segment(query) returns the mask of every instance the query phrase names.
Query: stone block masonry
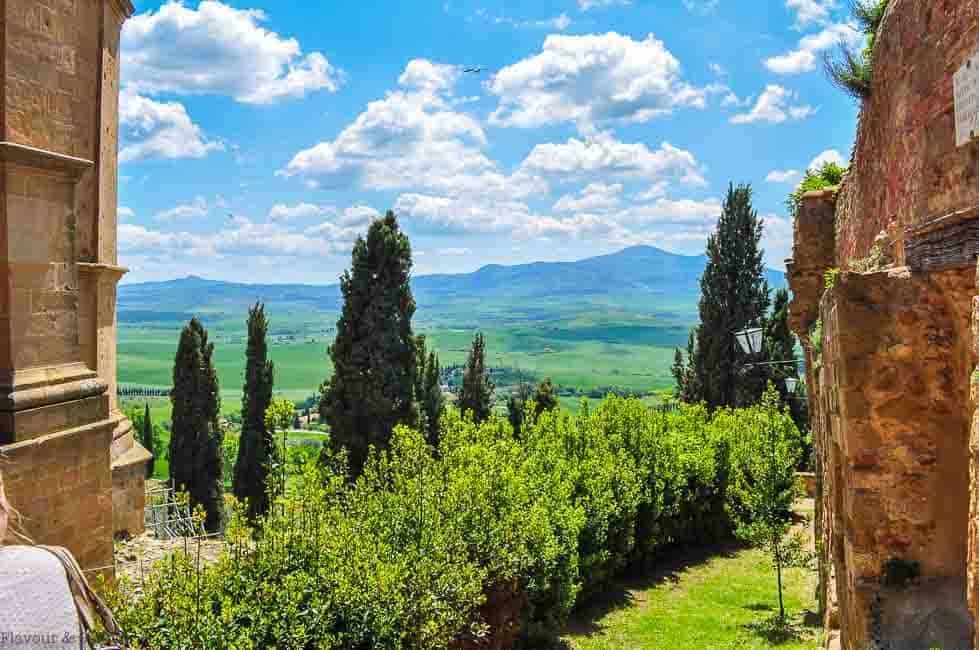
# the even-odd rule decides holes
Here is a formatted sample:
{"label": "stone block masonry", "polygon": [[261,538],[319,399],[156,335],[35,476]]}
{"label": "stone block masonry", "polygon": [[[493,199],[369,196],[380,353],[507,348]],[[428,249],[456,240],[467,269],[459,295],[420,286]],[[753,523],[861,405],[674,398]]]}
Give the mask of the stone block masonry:
{"label": "stone block masonry", "polygon": [[143,478],[149,454],[135,442],[131,426],[116,405],[116,285],[125,270],[117,266],[116,248],[119,46],[121,24],[134,10],[128,0],[7,0],[0,5],[5,38],[0,41],[0,81],[3,96],[0,108],[0,466],[12,504],[24,515],[24,531],[37,542],[69,547],[85,570],[111,566],[113,533],[137,534],[142,531]]}
{"label": "stone block masonry", "polygon": [[[830,641],[846,649],[975,648],[975,621],[979,614],[979,423],[979,310],[976,261],[979,245],[979,140],[957,147],[952,76],[979,48],[979,4],[971,0],[890,0],[877,41],[871,95],[863,101],[851,166],[840,188],[807,194],[795,224],[793,259],[786,264],[793,294],[790,323],[805,348],[817,477],[816,524],[820,606]],[[837,280],[827,289],[823,276],[832,269]]]}

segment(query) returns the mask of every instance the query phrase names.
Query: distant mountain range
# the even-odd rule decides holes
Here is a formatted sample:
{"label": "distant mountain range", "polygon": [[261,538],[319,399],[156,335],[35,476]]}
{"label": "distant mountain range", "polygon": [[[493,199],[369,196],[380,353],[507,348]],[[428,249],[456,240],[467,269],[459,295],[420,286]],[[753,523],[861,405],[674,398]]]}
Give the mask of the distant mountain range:
{"label": "distant mountain range", "polygon": [[[672,304],[696,304],[700,277],[706,265],[706,257],[677,255],[651,246],[633,246],[614,253],[571,262],[540,262],[511,266],[487,265],[472,273],[417,276],[412,279],[412,289],[420,311],[445,311],[448,305],[466,305],[467,310],[483,305],[505,306],[509,303],[614,302],[617,295],[629,300],[639,298],[644,303],[661,299]],[[337,312],[342,304],[339,285],[269,284],[246,284],[217,281],[192,276],[184,278],[159,282],[124,284],[119,287],[118,300],[120,319],[124,321],[171,320],[151,316],[171,313],[175,320],[190,313],[224,314],[238,318],[248,305],[262,299],[267,305],[319,312]],[[769,269],[766,277],[772,288],[786,287],[784,273]]]}

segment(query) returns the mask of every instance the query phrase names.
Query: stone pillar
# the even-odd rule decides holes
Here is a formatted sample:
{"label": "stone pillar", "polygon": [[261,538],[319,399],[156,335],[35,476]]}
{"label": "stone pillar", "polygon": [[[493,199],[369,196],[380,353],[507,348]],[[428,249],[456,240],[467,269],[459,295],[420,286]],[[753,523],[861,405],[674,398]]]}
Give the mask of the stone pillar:
{"label": "stone pillar", "polygon": [[128,0],[8,0],[0,5],[5,37],[0,43],[2,110],[0,114],[0,455],[0,465],[12,503],[24,516],[24,531],[37,542],[67,546],[87,570],[112,566],[113,482],[116,473],[129,485],[134,468],[148,459],[148,453],[132,441],[131,427],[115,406],[115,286],[123,270],[115,266],[116,172],[119,34],[123,20],[134,11]]}

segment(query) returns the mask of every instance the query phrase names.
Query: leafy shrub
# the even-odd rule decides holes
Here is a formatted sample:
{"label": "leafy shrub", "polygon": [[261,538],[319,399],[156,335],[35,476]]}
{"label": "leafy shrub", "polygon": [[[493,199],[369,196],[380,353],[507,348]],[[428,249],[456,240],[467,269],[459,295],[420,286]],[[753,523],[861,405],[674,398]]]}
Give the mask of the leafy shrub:
{"label": "leafy shrub", "polygon": [[841,271],[838,267],[833,267],[824,272],[824,287],[828,290],[834,288],[839,278]]}
{"label": "leafy shrub", "polygon": [[575,605],[604,586],[628,565],[649,565],[670,545],[706,542],[732,533],[729,486],[742,479],[733,440],[761,421],[752,410],[722,410],[712,417],[698,405],[667,413],[652,411],[636,400],[611,397],[592,412],[586,405],[576,417],[556,409],[536,414],[528,407],[519,437],[504,419],[493,417],[478,425],[450,410],[443,419],[438,454],[418,431],[397,427],[387,451],[371,450],[362,475],[350,483],[344,457],[325,452],[321,463],[310,462],[253,530],[238,506],[227,530],[224,556],[215,564],[199,568],[192,549],[155,567],[138,599],[124,583],[112,596],[117,615],[138,647],[473,648],[489,637],[540,647],[540,638],[553,637]]}
{"label": "leafy shrub", "polygon": [[801,207],[802,198],[807,192],[816,191],[839,185],[842,181],[846,169],[832,162],[826,162],[817,169],[807,169],[803,179],[794,191],[789,195],[786,204],[793,218],[797,218]]}

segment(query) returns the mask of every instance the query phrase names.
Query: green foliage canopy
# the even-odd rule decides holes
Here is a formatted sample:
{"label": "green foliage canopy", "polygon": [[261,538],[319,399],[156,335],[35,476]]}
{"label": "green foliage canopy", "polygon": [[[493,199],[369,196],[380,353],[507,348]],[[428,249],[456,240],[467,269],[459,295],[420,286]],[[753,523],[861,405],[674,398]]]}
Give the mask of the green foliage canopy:
{"label": "green foliage canopy", "polygon": [[[117,616],[138,647],[179,647],[190,639],[196,647],[443,648],[458,642],[489,642],[520,630],[519,647],[538,647],[560,629],[572,607],[599,590],[627,565],[649,566],[668,546],[703,543],[728,535],[733,528],[732,513],[744,513],[754,503],[735,486],[751,485],[756,460],[741,451],[739,438],[755,440],[767,424],[762,407],[740,410],[720,409],[711,416],[703,406],[685,406],[670,414],[652,411],[637,400],[611,397],[591,413],[587,408],[574,418],[557,409],[528,415],[521,438],[514,438],[506,421],[492,416],[478,425],[451,409],[444,415],[439,453],[426,443],[425,433],[397,426],[388,448],[371,451],[359,477],[351,483],[342,453],[308,465],[305,475],[272,506],[257,537],[240,506],[227,531],[225,553],[217,563],[196,571],[191,557],[180,554],[153,570],[140,597],[134,598],[125,586],[110,594]],[[484,607],[516,613],[520,620],[492,622],[483,617]],[[791,420],[783,418],[787,439],[793,438]]]}

